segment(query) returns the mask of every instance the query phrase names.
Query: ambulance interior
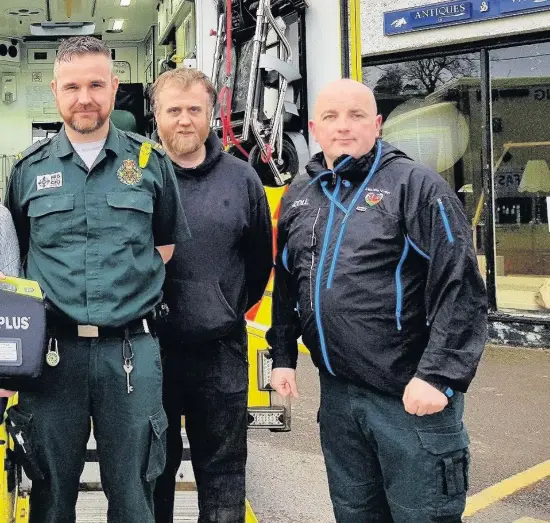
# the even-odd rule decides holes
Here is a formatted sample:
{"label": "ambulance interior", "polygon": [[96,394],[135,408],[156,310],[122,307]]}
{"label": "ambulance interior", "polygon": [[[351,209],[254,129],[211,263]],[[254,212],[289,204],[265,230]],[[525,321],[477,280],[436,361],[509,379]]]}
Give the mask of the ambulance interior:
{"label": "ambulance interior", "polygon": [[113,117],[139,133],[150,135],[153,123],[146,116],[148,112],[146,89],[154,80],[154,76],[167,68],[176,67],[169,60],[176,52],[175,45],[163,46],[163,42],[178,42],[182,46],[186,37],[188,53],[194,52],[194,34],[185,34],[185,29],[194,28],[195,23],[184,23],[193,16],[194,4],[183,0],[170,2],[172,16],[169,24],[167,17],[160,16],[156,0],[3,0],[0,10],[0,120],[5,128],[0,145],[0,198],[3,194],[6,181],[14,156],[36,141],[57,133],[61,126],[50,87],[53,65],[60,39],[74,35],[90,34],[102,38],[111,49],[116,73],[121,82],[116,101]]}

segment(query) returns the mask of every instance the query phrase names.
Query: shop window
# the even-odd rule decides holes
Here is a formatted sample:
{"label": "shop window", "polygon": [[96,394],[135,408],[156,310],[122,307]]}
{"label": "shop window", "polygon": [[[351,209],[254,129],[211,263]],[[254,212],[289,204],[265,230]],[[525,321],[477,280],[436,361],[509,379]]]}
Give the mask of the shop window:
{"label": "shop window", "polygon": [[[382,137],[420,162],[434,169],[449,183],[463,203],[472,227],[472,236],[482,275],[487,276],[488,258],[497,289],[490,288],[490,300],[501,310],[550,312],[550,306],[550,116],[550,42],[544,42],[489,50],[489,70],[482,75],[480,69],[480,53],[444,55],[383,65],[372,65],[364,68],[364,80],[374,91],[383,120]],[[487,206],[483,199],[482,154],[485,143],[492,143],[492,177],[487,183],[494,183],[492,206]],[[482,110],[482,91],[490,92],[490,118]],[[494,245],[485,246],[485,238],[490,236],[494,227]],[[488,223],[484,211],[493,208],[493,220]]]}
{"label": "shop window", "polygon": [[363,81],[374,90],[379,112],[383,117],[382,138],[402,150],[414,159],[438,172],[450,185],[463,203],[469,220],[472,225],[472,233],[479,261],[485,268],[485,252],[483,246],[483,235],[479,233],[483,218],[481,201],[482,189],[482,171],[481,152],[482,142],[481,111],[480,54],[451,55],[401,62],[388,65],[368,66],[364,68]]}
{"label": "shop window", "polygon": [[500,260],[502,271],[497,276],[497,305],[500,309],[541,310],[550,310],[550,296],[544,296],[545,283],[550,279],[550,233],[548,221],[547,200],[550,193],[550,43],[538,43],[489,51],[492,100],[492,117],[500,119],[500,127],[492,129],[493,156],[496,260]]}

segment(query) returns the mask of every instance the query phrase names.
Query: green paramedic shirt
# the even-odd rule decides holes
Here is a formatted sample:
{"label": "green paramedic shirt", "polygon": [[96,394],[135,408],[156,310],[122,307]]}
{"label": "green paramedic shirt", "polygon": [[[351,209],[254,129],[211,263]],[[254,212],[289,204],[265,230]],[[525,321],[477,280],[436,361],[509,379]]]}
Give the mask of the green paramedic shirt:
{"label": "green paramedic shirt", "polygon": [[[174,244],[178,227],[184,238],[190,234],[180,201],[177,183],[170,159],[161,147],[138,135],[118,130],[111,124],[105,145],[89,171],[70,143],[64,129],[55,137],[36,143],[20,155],[13,168],[6,198],[6,205],[12,213],[19,241],[26,277],[38,281],[49,301],[78,324],[117,327],[147,315],[160,300],[165,271],[161,256],[154,247]],[[144,142],[153,145],[146,167],[140,168],[140,150]]]}

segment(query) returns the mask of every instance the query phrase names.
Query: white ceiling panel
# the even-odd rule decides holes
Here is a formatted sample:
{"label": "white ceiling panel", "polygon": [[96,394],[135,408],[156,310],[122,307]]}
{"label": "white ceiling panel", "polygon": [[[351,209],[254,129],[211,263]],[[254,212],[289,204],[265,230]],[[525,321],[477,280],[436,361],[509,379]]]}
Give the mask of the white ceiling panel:
{"label": "white ceiling panel", "polygon": [[[96,26],[95,33],[102,36],[104,40],[140,41],[144,39],[152,24],[156,22],[157,15],[156,6],[156,0],[131,0],[130,6],[122,7],[119,0],[0,0],[0,37],[24,38],[30,35],[29,27],[31,23],[51,21],[56,22],[66,22],[70,21],[81,22],[94,22]],[[122,33],[107,33],[110,19],[125,19]]]}

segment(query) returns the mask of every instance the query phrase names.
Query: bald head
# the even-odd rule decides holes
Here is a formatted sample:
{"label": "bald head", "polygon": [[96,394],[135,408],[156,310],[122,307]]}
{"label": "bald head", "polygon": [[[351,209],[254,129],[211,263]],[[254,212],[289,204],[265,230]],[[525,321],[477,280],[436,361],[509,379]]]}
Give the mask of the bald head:
{"label": "bald head", "polygon": [[314,108],[314,118],[317,119],[322,111],[326,109],[327,105],[337,103],[341,100],[349,99],[351,98],[356,100],[369,110],[370,113],[377,114],[377,104],[372,90],[367,86],[354,80],[348,79],[340,79],[326,85],[319,94],[316,100]]}
{"label": "bald head", "polygon": [[376,101],[372,90],[363,84],[353,80],[345,79],[340,79],[329,84],[322,89],[315,103],[314,110],[314,117],[309,124],[310,131],[323,150],[328,167],[332,168],[335,160],[342,155],[346,154],[358,158],[366,154],[372,149],[379,134],[382,118],[377,113]]}

